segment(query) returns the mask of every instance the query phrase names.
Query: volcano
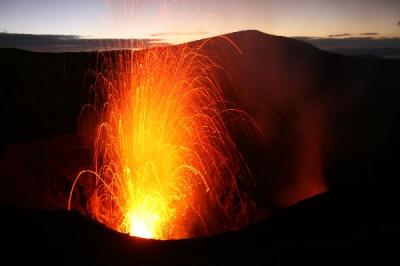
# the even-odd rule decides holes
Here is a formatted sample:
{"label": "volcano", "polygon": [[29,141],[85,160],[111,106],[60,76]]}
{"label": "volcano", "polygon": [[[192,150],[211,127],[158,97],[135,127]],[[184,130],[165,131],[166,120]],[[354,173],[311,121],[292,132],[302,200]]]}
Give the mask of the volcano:
{"label": "volcano", "polygon": [[87,217],[85,204],[88,194],[86,180],[79,183],[73,201],[74,211],[66,211],[70,188],[78,172],[91,166],[90,142],[97,122],[89,115],[80,118],[82,107],[89,101],[89,87],[95,81],[87,72],[98,65],[98,53],[37,53],[13,49],[0,49],[1,113],[4,134],[1,140],[1,193],[3,240],[6,246],[5,255],[17,251],[30,256],[12,257],[13,261],[24,260],[53,263],[124,264],[253,264],[267,263],[284,264],[325,260],[341,262],[349,258],[352,262],[392,259],[391,244],[400,232],[399,221],[396,216],[397,160],[400,112],[398,107],[400,81],[396,75],[400,67],[400,60],[372,57],[354,57],[322,51],[306,43],[293,39],[265,34],[258,31],[242,31],[187,44],[192,47],[202,44],[202,52],[222,68],[215,70],[214,76],[225,98],[250,116],[258,126],[258,132],[250,142],[234,126],[228,127],[257,184],[252,191],[256,204],[262,210],[264,218],[232,232],[220,232],[206,238],[163,241],[140,239],[116,232]]}

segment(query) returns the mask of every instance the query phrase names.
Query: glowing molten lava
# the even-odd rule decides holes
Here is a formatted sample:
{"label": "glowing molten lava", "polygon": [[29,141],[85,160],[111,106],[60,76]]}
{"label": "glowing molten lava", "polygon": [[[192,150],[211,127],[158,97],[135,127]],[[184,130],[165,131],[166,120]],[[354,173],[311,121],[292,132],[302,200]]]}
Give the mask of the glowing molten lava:
{"label": "glowing molten lava", "polygon": [[99,114],[99,121],[93,147],[94,171],[82,171],[76,179],[71,192],[69,203],[70,208],[72,194],[76,183],[82,174],[92,174],[96,177],[93,186],[93,192],[88,203],[88,212],[97,220],[118,231],[145,238],[170,239],[196,237],[233,229],[246,223],[246,214],[247,202],[239,184],[243,184],[247,174],[239,153],[226,128],[224,117],[229,111],[226,106],[220,90],[213,78],[212,70],[216,67],[207,57],[200,55],[198,49],[180,46],[148,50],[140,52],[126,51],[114,53],[104,58],[103,69],[98,74],[94,87],[95,97],[92,105]]}

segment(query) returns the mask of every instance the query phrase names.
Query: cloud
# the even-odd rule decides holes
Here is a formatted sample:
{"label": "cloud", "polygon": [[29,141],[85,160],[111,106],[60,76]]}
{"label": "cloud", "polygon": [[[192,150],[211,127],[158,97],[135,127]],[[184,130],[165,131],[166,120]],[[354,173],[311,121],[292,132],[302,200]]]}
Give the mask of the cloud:
{"label": "cloud", "polygon": [[34,51],[46,52],[44,51],[53,52],[65,52],[92,51],[105,50],[128,49],[140,49],[156,46],[166,45],[160,38],[138,39],[91,39],[76,35],[47,35],[25,34],[0,32],[0,48],[16,48]]}
{"label": "cloud", "polygon": [[339,34],[334,34],[328,35],[328,38],[340,38],[347,37],[364,36],[376,36],[380,34],[376,32],[362,32],[364,33],[356,34],[345,33]]}
{"label": "cloud", "polygon": [[373,32],[364,32],[366,33],[361,33],[357,35],[357,34],[344,33],[342,34],[336,34],[328,35],[328,38],[339,38],[346,37],[363,36],[375,36],[379,35],[379,33]]}
{"label": "cloud", "polygon": [[149,36],[154,37],[162,37],[179,36],[196,35],[206,35],[209,33],[205,31],[198,31],[196,32],[168,32],[154,33]]}
{"label": "cloud", "polygon": [[368,32],[364,33],[360,33],[359,35],[364,36],[375,36],[379,35],[379,33],[373,32]]}
{"label": "cloud", "polygon": [[342,34],[336,34],[330,35],[327,37],[331,38],[344,37],[352,36],[352,34],[346,33]]}

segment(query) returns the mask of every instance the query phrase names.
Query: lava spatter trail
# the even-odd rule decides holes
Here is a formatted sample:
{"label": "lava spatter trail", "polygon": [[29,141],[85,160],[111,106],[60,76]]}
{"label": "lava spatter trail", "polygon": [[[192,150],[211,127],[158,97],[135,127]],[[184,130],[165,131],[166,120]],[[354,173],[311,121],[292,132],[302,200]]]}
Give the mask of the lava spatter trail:
{"label": "lava spatter trail", "polygon": [[97,112],[99,121],[93,143],[93,170],[82,171],[76,178],[71,190],[68,208],[71,208],[71,201],[76,183],[85,175],[95,177],[92,193],[87,205],[88,211],[91,216],[105,225],[118,231],[145,238],[172,239],[199,237],[218,232],[234,229],[247,223],[247,208],[251,204],[245,190],[250,174],[226,126],[225,117],[242,113],[227,107],[220,88],[214,77],[213,71],[219,67],[206,56],[201,54],[200,47],[182,45],[144,50],[139,52],[131,51],[114,52],[103,56],[102,67],[93,86],[95,94],[91,105]]}

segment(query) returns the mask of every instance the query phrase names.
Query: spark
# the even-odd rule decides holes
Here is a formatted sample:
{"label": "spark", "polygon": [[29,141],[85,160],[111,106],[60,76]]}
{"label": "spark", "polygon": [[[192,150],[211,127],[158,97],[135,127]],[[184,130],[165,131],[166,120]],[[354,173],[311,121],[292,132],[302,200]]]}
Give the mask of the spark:
{"label": "spark", "polygon": [[82,171],[76,178],[70,194],[68,208],[71,209],[71,201],[75,185],[82,175],[93,175],[95,179],[92,194],[88,202],[88,210],[91,216],[105,225],[118,231],[145,238],[166,239],[175,239],[197,237],[235,228],[247,222],[246,212],[249,205],[242,187],[239,183],[245,183],[249,173],[242,157],[228,131],[224,117],[234,111],[228,107],[212,71],[219,67],[211,59],[201,53],[201,46],[182,45],[144,50],[140,52],[132,51],[122,51],[104,56],[102,68],[98,73],[94,87],[95,96],[92,105],[99,115],[99,122],[93,144],[93,170]]}

